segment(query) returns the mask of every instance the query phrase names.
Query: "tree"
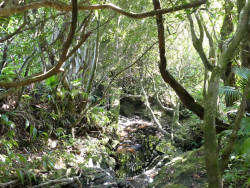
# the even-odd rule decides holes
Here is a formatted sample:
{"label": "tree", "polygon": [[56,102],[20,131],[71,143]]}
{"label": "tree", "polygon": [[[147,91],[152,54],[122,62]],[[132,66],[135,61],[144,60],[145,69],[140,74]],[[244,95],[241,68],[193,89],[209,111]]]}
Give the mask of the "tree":
{"label": "tree", "polygon": [[[235,35],[227,41],[223,47],[223,51],[218,61],[218,65],[213,69],[211,77],[209,81],[207,94],[205,99],[204,124],[204,135],[205,157],[206,166],[207,170],[209,187],[213,188],[218,187],[222,187],[221,177],[221,173],[219,165],[219,159],[217,151],[215,124],[217,104],[218,93],[220,77],[225,70],[228,63],[233,55],[233,53],[236,49],[243,37],[248,26],[249,21],[250,9],[250,2],[248,2],[242,10],[240,20]],[[164,80],[170,84],[176,85],[175,80],[169,76],[169,74],[166,68],[165,45],[164,30],[163,19],[162,15],[157,16],[158,35],[159,41],[160,65],[160,70]],[[157,0],[153,0],[154,10],[161,9],[160,2]],[[211,69],[206,59],[204,57],[204,53],[199,53],[202,54],[201,59],[205,59],[204,63],[209,70]],[[196,46],[198,53],[201,49],[201,42]],[[196,105],[195,109],[202,109],[197,107]]]}
{"label": "tree", "polygon": [[[185,106],[199,117],[204,120],[204,135],[205,155],[208,177],[209,187],[221,187],[221,173],[218,158],[216,138],[216,134],[228,128],[230,125],[217,118],[216,114],[219,82],[240,42],[246,34],[247,27],[249,27],[250,2],[248,1],[243,5],[241,1],[238,1],[238,8],[242,9],[236,31],[233,36],[226,40],[227,31],[222,34],[224,42],[221,48],[221,54],[215,51],[213,39],[205,25],[203,24],[204,20],[201,13],[196,13],[195,17],[197,21],[199,30],[199,37],[196,36],[195,25],[192,18],[191,13],[196,12],[199,7],[208,1],[204,0],[189,3],[179,4],[170,8],[166,8],[162,9],[159,0],[153,0],[154,10],[141,13],[132,13],[112,4],[92,4],[87,1],[78,2],[73,0],[71,5],[57,1],[38,1],[29,3],[10,1],[5,0],[1,6],[0,11],[0,15],[2,18],[1,26],[6,30],[3,31],[4,37],[0,38],[0,42],[4,42],[2,53],[2,60],[0,66],[0,71],[4,72],[4,68],[15,67],[14,72],[19,68],[19,73],[9,79],[6,75],[0,82],[0,87],[11,89],[1,93],[1,99],[16,91],[12,88],[17,88],[41,81],[63,72],[60,76],[64,90],[71,91],[70,81],[81,79],[84,86],[81,90],[85,95],[80,108],[80,115],[75,115],[76,110],[74,104],[69,112],[77,117],[73,121],[72,128],[76,127],[81,121],[88,109],[100,103],[101,99],[94,103],[88,99],[93,92],[105,79],[110,81],[105,83],[104,96],[116,77],[137,63],[144,54],[138,58],[135,62],[124,68],[116,69],[116,74],[110,79],[105,72],[110,72],[109,63],[113,64],[114,61],[104,63],[100,66],[103,70],[98,69],[102,72],[97,74],[99,60],[109,59],[104,56],[107,54],[120,63],[121,58],[117,56],[116,52],[100,52],[101,47],[119,35],[113,34],[112,38],[109,34],[105,34],[106,30],[100,31],[101,27],[110,21],[113,17],[103,11],[104,17],[111,17],[102,24],[102,17],[97,10],[103,10],[107,9],[113,11],[119,15],[123,15],[127,17],[129,22],[131,19],[141,19],[156,16],[158,35],[160,61],[159,66],[160,73],[164,81],[171,86]],[[181,10],[185,10],[190,23],[193,44],[203,63],[206,70],[211,72],[207,90],[204,101],[204,107],[196,101],[194,97],[177,81],[167,68],[167,60],[166,55],[164,23],[163,14],[174,13]],[[29,40],[30,44],[25,44],[26,49],[35,49],[28,51],[19,50],[18,41],[22,41],[22,36],[30,37],[35,41]],[[210,58],[207,58],[206,53],[202,45],[204,37],[204,30],[209,41],[210,47]],[[239,124],[240,120],[243,115],[245,98],[243,98],[241,108],[235,122],[236,128]],[[84,46],[87,39],[95,40],[89,46],[94,46],[96,50],[85,48]],[[232,151],[231,143],[224,155],[225,162]],[[126,8],[130,9],[133,4],[126,3]],[[56,25],[55,19],[61,20],[59,26]],[[132,46],[139,50],[143,49],[144,45],[138,47]],[[214,59],[219,56],[217,66],[214,61]],[[73,96],[66,98],[73,103]],[[17,54],[17,57],[12,58],[10,53]],[[32,21],[32,27],[26,24]],[[9,47],[11,45],[15,46],[14,50]],[[34,68],[29,72],[29,66]],[[95,10],[95,17],[91,12]],[[117,41],[116,45],[122,48]],[[230,140],[234,142],[235,136]],[[247,36],[243,41],[248,41]],[[96,30],[96,36],[92,37]],[[225,168],[227,161],[222,167]],[[17,22],[23,24],[12,24]],[[69,81],[68,82],[67,78],[73,79]],[[249,88],[246,87],[246,94]],[[70,23],[70,28],[66,27]],[[125,31],[127,26],[123,26]],[[34,27],[37,32],[33,32]],[[106,40],[101,40],[102,36]],[[83,67],[79,64],[84,63]],[[237,130],[235,127],[234,135]],[[231,24],[225,24],[225,27]],[[49,23],[53,26],[51,29]],[[128,52],[133,54],[132,50]],[[59,15],[56,11],[60,11]],[[119,26],[119,18],[117,22]]]}

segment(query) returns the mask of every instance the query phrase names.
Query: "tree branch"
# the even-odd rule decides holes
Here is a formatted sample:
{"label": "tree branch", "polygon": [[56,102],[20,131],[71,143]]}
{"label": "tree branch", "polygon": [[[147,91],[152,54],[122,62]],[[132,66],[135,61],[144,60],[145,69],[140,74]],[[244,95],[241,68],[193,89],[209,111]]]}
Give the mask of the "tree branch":
{"label": "tree branch", "polygon": [[208,60],[203,48],[202,44],[203,40],[204,32],[201,22],[197,14],[196,17],[199,27],[200,34],[200,38],[197,37],[194,30],[194,25],[193,20],[191,16],[192,15],[188,15],[188,17],[190,24],[191,33],[193,45],[196,50],[198,53],[204,65],[207,70],[211,71],[213,70],[213,66],[210,64],[209,60]]}
{"label": "tree branch", "polygon": [[148,100],[148,97],[144,89],[143,84],[143,80],[141,80],[140,83],[141,89],[145,99],[145,104],[150,113],[153,118],[154,121],[156,125],[157,130],[163,134],[166,138],[171,138],[171,134],[166,131],[163,129],[161,124],[154,114],[153,110],[151,109],[150,104]]}
{"label": "tree branch", "polygon": [[211,35],[208,31],[207,27],[202,18],[202,15],[201,17],[201,22],[204,28],[205,33],[207,38],[208,38],[209,44],[209,59],[213,66],[214,64],[215,66],[216,60],[216,56],[214,44],[213,39]]}
{"label": "tree branch", "polygon": [[[199,0],[193,3],[190,3],[165,9],[158,10],[142,13],[138,13],[128,12],[115,5],[111,4],[106,4],[102,5],[98,4],[94,5],[85,5],[79,6],[79,10],[98,10],[109,9],[114,11],[125,16],[136,19],[140,19],[148,17],[151,17],[156,15],[169,13],[191,8],[197,7],[207,2],[207,0]],[[58,1],[42,0],[40,1],[34,2],[27,4],[15,6],[16,7],[4,8],[0,9],[0,17],[9,16],[13,14],[23,12],[28,10],[41,8],[43,7],[52,8],[59,11],[70,11],[72,10],[72,6],[66,4]]]}
{"label": "tree branch", "polygon": [[243,118],[246,106],[247,106],[246,102],[248,98],[248,96],[250,92],[250,78],[249,76],[247,84],[244,90],[242,99],[240,105],[238,112],[237,110],[236,118],[234,124],[232,128],[232,132],[228,139],[228,141],[226,145],[222,151],[221,160],[221,172],[223,173],[227,166],[230,160],[230,156],[233,150],[234,145],[236,140],[238,136],[238,132],[240,128],[242,118]]}
{"label": "tree branch", "polygon": [[4,37],[0,38],[0,43],[1,43],[9,39],[15,35],[19,33],[20,33],[20,32],[27,23],[26,20],[16,31]]}
{"label": "tree branch", "polygon": [[50,180],[41,184],[30,187],[31,188],[38,188],[47,186],[57,184],[66,183],[70,183],[75,182],[80,186],[78,187],[82,187],[82,184],[79,179],[81,177],[81,173],[79,176],[71,177],[62,178],[60,179]]}
{"label": "tree branch", "polygon": [[41,81],[46,79],[62,71],[61,66],[62,68],[63,63],[67,60],[67,54],[73,40],[75,32],[77,25],[77,15],[78,11],[77,4],[77,0],[72,0],[72,15],[71,28],[67,38],[63,46],[62,52],[59,60],[58,63],[47,72],[45,73],[39,73],[32,76],[26,78],[22,80],[14,82],[0,82],[0,87],[10,88],[13,87],[18,87]]}
{"label": "tree branch", "polygon": [[230,60],[234,54],[234,52],[238,45],[242,39],[247,29],[249,23],[250,11],[250,1],[248,1],[245,6],[242,10],[240,15],[239,24],[235,33],[231,38],[227,40],[227,41],[223,47],[223,51],[220,58],[219,65],[222,65],[222,68],[224,71],[227,64]]}
{"label": "tree branch", "polygon": [[8,182],[4,183],[0,183],[0,187],[2,188],[15,186],[18,182],[19,183],[20,180],[18,179],[16,180],[12,180]]}
{"label": "tree branch", "polygon": [[[162,15],[157,15],[156,18],[158,29],[159,49],[160,58],[160,62],[159,67],[161,75],[164,81],[170,85],[174,90],[184,105],[201,119],[203,119],[204,111],[204,107],[199,104],[199,103],[195,102],[194,98],[184,89],[182,85],[178,83],[175,79],[169,72],[166,68],[167,64],[167,61],[165,55],[165,41],[164,30],[163,19]],[[220,132],[227,129],[230,126],[222,121],[216,118],[216,124],[220,126],[215,127],[217,128],[217,132]],[[161,8],[160,4],[158,0],[153,0],[154,6],[155,9],[159,9]]]}
{"label": "tree branch", "polygon": [[4,46],[2,60],[0,63],[0,76],[2,73],[3,69],[6,64],[7,56],[8,47],[10,43],[8,40]]}

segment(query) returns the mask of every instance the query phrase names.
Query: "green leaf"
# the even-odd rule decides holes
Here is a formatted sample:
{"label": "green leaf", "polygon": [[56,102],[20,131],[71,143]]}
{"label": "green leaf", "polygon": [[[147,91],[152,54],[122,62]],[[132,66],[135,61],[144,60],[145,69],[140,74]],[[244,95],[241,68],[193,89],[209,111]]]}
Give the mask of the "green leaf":
{"label": "green leaf", "polygon": [[32,179],[32,177],[30,173],[27,173],[28,179],[29,179],[29,183],[31,183]]}
{"label": "green leaf", "polygon": [[47,138],[48,140],[48,133],[44,132],[42,134],[46,140]]}
{"label": "green leaf", "polygon": [[250,75],[250,69],[242,67],[243,68],[235,68],[234,67],[233,72],[238,75],[242,78],[244,79],[248,79],[248,78]]}
{"label": "green leaf", "polygon": [[246,154],[249,158],[250,156],[250,138],[249,138],[245,139],[245,140],[242,146],[242,154]]}
{"label": "green leaf", "polygon": [[17,177],[20,179],[22,184],[24,184],[24,176],[22,171],[18,170],[16,170]]}
{"label": "green leaf", "polygon": [[54,168],[54,163],[50,160],[48,160],[48,167],[53,168]]}
{"label": "green leaf", "polygon": [[19,158],[20,162],[24,163],[25,164],[29,163],[28,162],[26,158],[22,155],[21,154],[17,154],[17,155]]}
{"label": "green leaf", "polygon": [[187,13],[185,14],[190,14],[192,11],[189,9],[185,9],[183,10]]}
{"label": "green leaf", "polygon": [[34,128],[31,124],[30,129],[30,134],[32,137],[33,130]]}
{"label": "green leaf", "polygon": [[13,140],[12,143],[12,144],[18,148],[19,148],[19,146],[17,142]]}
{"label": "green leaf", "polygon": [[43,161],[43,165],[45,169],[47,169],[47,165],[46,161]]}
{"label": "green leaf", "polygon": [[31,173],[35,181],[37,181],[36,176],[34,172],[30,171],[30,175]]}
{"label": "green leaf", "polygon": [[4,124],[7,124],[8,122],[9,121],[7,116],[5,115],[0,115],[0,122]]}
{"label": "green leaf", "polygon": [[9,138],[12,140],[15,135],[15,132],[14,131],[10,129],[7,134],[8,134]]}
{"label": "green leaf", "polygon": [[11,129],[14,129],[15,128],[15,124],[11,121],[9,121],[8,124]]}
{"label": "green leaf", "polygon": [[220,86],[219,88],[219,92],[220,96],[224,95],[229,99],[227,100],[234,101],[238,100],[241,96],[242,95],[240,91],[236,90],[234,87],[226,86]]}
{"label": "green leaf", "polygon": [[56,86],[58,82],[57,78],[55,77],[57,76],[52,76],[46,80],[46,85],[52,88],[56,87]]}
{"label": "green leaf", "polygon": [[35,139],[37,135],[38,130],[34,127],[33,130],[32,135],[33,139]]}
{"label": "green leaf", "polygon": [[247,184],[250,185],[250,176],[247,181]]}

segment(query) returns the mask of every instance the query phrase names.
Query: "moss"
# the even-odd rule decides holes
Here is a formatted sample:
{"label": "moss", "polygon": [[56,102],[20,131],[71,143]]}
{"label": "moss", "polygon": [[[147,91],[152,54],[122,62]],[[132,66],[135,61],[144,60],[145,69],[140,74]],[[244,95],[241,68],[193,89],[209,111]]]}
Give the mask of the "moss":
{"label": "moss", "polygon": [[203,148],[188,152],[187,152],[180,156],[176,158],[175,158],[170,162],[166,164],[165,165],[159,172],[154,179],[153,183],[151,183],[149,187],[154,187],[159,188],[164,187],[183,187],[187,186],[188,187],[196,185],[198,187],[202,187],[202,186],[206,181],[205,166],[203,156]]}

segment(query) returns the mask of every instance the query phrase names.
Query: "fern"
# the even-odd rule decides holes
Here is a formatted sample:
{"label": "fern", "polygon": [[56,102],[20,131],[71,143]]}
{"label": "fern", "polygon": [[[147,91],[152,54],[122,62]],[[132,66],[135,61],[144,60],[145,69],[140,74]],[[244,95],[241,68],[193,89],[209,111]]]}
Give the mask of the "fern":
{"label": "fern", "polygon": [[243,67],[241,68],[235,67],[233,70],[234,73],[242,78],[247,80],[248,78],[249,76],[250,78],[250,69]]}
{"label": "fern", "polygon": [[240,68],[237,68],[237,67],[233,69],[233,72],[237,75],[237,79],[236,83],[239,88],[243,91],[246,85],[248,78],[249,76],[250,78],[250,69],[244,67]]}
{"label": "fern", "polygon": [[237,90],[233,87],[227,86],[220,86],[219,88],[219,92],[220,96],[225,95],[228,100],[232,101],[236,101],[242,96],[241,92]]}
{"label": "fern", "polygon": [[[242,93],[238,90],[233,87],[227,86],[220,86],[219,91],[220,96],[225,95],[226,99],[227,100],[231,101],[235,101],[239,99],[242,95]],[[247,81],[248,77],[250,77],[250,69],[246,68],[237,68],[237,67],[233,69],[233,71],[240,79],[236,82],[238,82],[237,84],[240,88],[242,90],[244,89]]]}

